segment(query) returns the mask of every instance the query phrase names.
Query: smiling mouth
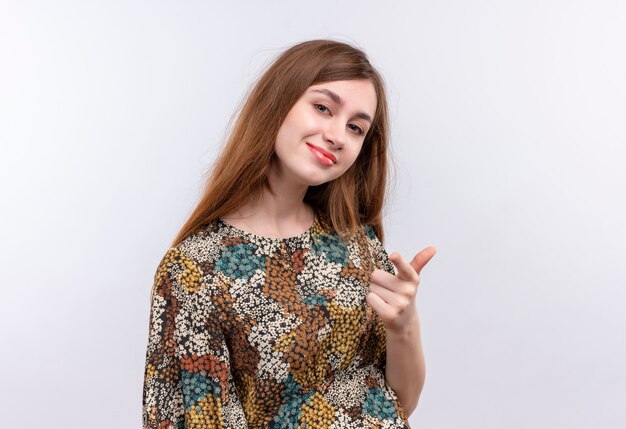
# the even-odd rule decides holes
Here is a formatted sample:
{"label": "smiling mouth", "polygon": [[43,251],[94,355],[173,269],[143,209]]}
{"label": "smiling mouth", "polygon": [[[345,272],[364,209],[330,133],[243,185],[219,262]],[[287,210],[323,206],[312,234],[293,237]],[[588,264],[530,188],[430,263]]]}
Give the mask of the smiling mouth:
{"label": "smiling mouth", "polygon": [[337,162],[335,157],[332,153],[328,152],[323,149],[311,144],[306,143],[309,148],[320,162],[327,166],[332,166]]}

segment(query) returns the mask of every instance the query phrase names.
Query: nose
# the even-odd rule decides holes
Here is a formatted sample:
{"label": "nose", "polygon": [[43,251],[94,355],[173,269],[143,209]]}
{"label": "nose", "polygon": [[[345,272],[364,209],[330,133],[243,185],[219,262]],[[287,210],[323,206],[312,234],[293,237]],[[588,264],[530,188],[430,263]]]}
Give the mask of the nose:
{"label": "nose", "polygon": [[342,148],[345,144],[346,135],[346,128],[341,121],[329,121],[323,133],[323,137],[325,141],[333,145],[338,149]]}

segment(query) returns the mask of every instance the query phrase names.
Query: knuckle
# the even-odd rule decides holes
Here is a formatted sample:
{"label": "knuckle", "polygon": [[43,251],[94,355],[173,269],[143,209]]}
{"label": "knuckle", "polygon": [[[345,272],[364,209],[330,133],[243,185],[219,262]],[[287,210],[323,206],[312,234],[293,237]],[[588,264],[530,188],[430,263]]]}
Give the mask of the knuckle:
{"label": "knuckle", "polygon": [[401,312],[401,308],[399,307],[394,307],[392,311],[392,319],[394,320],[399,316]]}
{"label": "knuckle", "polygon": [[417,288],[411,284],[403,289],[401,293],[403,297],[410,298],[414,295]]}

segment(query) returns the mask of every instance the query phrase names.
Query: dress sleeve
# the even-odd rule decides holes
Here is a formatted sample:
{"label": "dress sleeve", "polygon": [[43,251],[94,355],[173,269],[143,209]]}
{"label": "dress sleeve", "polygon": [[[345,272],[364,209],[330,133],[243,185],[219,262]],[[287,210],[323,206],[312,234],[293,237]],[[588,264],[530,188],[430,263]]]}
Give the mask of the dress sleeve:
{"label": "dress sleeve", "polygon": [[[372,225],[366,225],[365,229],[369,250],[375,267],[383,270],[395,275],[395,267],[391,261],[388,254],[380,240],[376,235]],[[375,334],[378,340],[381,351],[379,360],[377,366],[384,375],[386,368],[386,332],[382,320],[376,315],[376,321]]]}
{"label": "dress sleeve", "polygon": [[215,308],[212,301],[210,290],[202,272],[194,261],[175,248],[170,248],[162,259],[155,274],[151,297],[150,317],[143,390],[143,428],[155,429],[247,428],[245,416],[237,394],[230,368],[229,353]]}
{"label": "dress sleeve", "polygon": [[383,245],[377,237],[373,228],[371,225],[366,225],[365,229],[369,247],[373,258],[377,268],[384,270],[392,274],[395,274],[395,267],[391,261],[388,254]]}

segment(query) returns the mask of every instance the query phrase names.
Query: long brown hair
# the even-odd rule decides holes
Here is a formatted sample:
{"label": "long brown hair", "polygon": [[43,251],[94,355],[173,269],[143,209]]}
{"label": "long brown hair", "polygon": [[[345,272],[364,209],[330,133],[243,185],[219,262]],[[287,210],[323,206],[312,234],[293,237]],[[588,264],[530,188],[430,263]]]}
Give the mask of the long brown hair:
{"label": "long brown hair", "polygon": [[224,148],[217,160],[205,185],[202,197],[172,244],[173,247],[212,221],[240,208],[250,199],[259,197],[264,188],[272,192],[267,179],[269,169],[274,158],[274,146],[279,129],[291,108],[311,85],[330,81],[368,79],[372,82],[377,96],[377,106],[373,121],[356,161],[343,175],[333,181],[308,188],[304,200],[318,211],[344,239],[354,233],[360,224],[371,224],[381,242],[384,238],[382,215],[387,179],[387,153],[389,130],[387,102],[383,79],[370,63],[364,51],[344,43],[331,40],[312,40],[294,45],[285,51],[270,65],[247,96]]}

